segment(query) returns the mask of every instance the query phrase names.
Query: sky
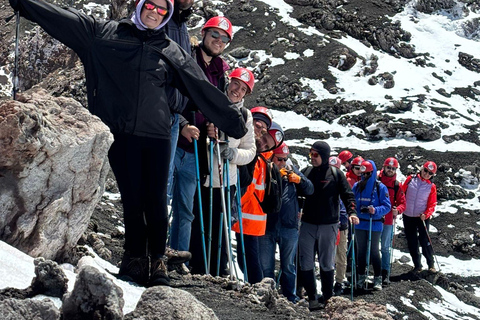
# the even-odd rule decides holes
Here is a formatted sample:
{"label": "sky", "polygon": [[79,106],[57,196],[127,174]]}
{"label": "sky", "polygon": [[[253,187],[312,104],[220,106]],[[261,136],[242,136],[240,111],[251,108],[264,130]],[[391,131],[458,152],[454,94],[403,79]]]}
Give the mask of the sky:
{"label": "sky", "polygon": [[[447,102],[454,110],[446,113],[461,116],[453,119],[447,118],[440,121],[449,124],[448,128],[442,129],[442,135],[466,132],[465,125],[477,125],[480,121],[479,102],[457,96],[447,99],[434,91],[443,87],[448,93],[455,87],[465,87],[480,79],[479,75],[460,66],[457,61],[459,51],[475,55],[479,53],[479,42],[465,38],[461,27],[466,18],[461,15],[443,12],[431,16],[416,12],[408,4],[404,11],[397,14],[393,19],[401,22],[403,28],[412,34],[411,44],[416,47],[416,52],[431,52],[430,61],[435,67],[417,67],[407,58],[395,58],[367,47],[349,36],[338,40],[367,59],[373,54],[378,56],[378,74],[385,72],[395,73],[395,88],[385,89],[378,85],[374,87],[367,84],[367,78],[354,77],[362,66],[360,59],[350,71],[340,71],[334,68],[330,69],[338,80],[337,87],[348,88],[345,92],[333,95],[326,91],[319,80],[304,78],[300,81],[313,89],[319,99],[330,98],[371,101],[383,108],[389,104],[384,95],[389,95],[396,99],[427,93],[425,85],[431,89],[424,107],[414,103],[412,111],[399,114],[390,114],[397,119],[403,118],[418,119],[427,124],[435,125],[438,120],[430,106],[442,107],[434,99]],[[441,139],[429,142],[418,141],[407,133],[399,137],[370,142],[345,135],[351,131],[364,133],[355,127],[344,127],[337,124],[338,119],[331,124],[321,121],[312,121],[293,112],[282,112],[273,110],[274,119],[285,129],[309,127],[311,131],[340,132],[343,137],[326,139],[336,153],[353,144],[357,150],[367,150],[399,146],[419,146],[427,150],[446,151],[480,151],[480,146],[461,141],[449,145]],[[0,290],[6,287],[25,288],[29,286],[34,275],[33,258],[0,241]],[[432,301],[424,305],[423,314],[430,319],[480,319],[480,309],[463,304],[456,297],[440,288],[436,287],[443,297],[442,301]],[[480,276],[480,260],[461,261],[454,258],[437,256],[442,272],[456,274],[463,276]],[[307,35],[322,35],[312,27],[307,27],[289,16],[293,7],[280,0],[260,0],[278,9],[279,20],[296,27]],[[144,289],[130,285],[109,275],[124,291],[125,306],[124,313],[132,311]],[[257,52],[263,59],[270,58],[273,65],[281,65],[287,60],[313,56],[313,50],[307,50],[302,53],[286,52],[283,58],[268,56],[263,51]],[[480,209],[479,197],[480,192],[478,182],[468,189],[477,195],[472,200],[465,200],[463,206],[473,210]],[[438,205],[436,214],[467,214],[451,206],[454,202],[446,201]],[[97,256],[86,262],[102,270],[107,269],[116,273],[117,268]],[[309,138],[302,140],[286,140],[286,144],[308,147],[315,141]],[[69,290],[72,289],[75,277],[72,265],[62,265],[69,279]],[[293,155],[302,167],[307,165],[305,157]],[[407,305],[413,306],[409,294],[399,298]],[[394,258],[397,259],[409,253],[394,250]],[[444,77],[445,83],[432,76],[434,72]],[[480,16],[480,14],[470,13],[468,19]],[[59,299],[52,299],[58,307],[62,304]],[[457,173],[469,178],[469,173],[462,171]],[[480,287],[476,286],[476,296],[480,298]],[[365,111],[354,111],[350,115],[357,115]],[[436,232],[434,218],[432,224],[432,232]],[[394,312],[394,307],[387,304],[388,309]],[[0,90],[11,90],[8,85]],[[447,76],[445,71],[452,72],[452,76]],[[459,316],[459,310],[463,311],[463,315]],[[403,176],[400,168],[399,177]],[[0,68],[1,76],[4,68]],[[400,220],[396,228],[401,226]],[[474,221],[479,226],[480,221]]]}

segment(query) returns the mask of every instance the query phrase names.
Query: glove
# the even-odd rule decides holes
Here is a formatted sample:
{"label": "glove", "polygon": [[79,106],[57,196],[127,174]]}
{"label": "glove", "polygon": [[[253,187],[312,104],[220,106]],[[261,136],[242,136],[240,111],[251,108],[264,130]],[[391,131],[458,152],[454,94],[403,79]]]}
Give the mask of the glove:
{"label": "glove", "polygon": [[224,145],[226,146],[221,151],[221,157],[226,160],[232,161],[234,157],[234,153],[233,149],[228,147],[228,145]]}
{"label": "glove", "polygon": [[291,182],[298,184],[300,183],[301,179],[301,177],[295,173],[292,173],[288,175],[288,181]]}
{"label": "glove", "polygon": [[283,178],[283,177],[288,175],[288,170],[286,168],[282,168],[279,170],[282,178]]}

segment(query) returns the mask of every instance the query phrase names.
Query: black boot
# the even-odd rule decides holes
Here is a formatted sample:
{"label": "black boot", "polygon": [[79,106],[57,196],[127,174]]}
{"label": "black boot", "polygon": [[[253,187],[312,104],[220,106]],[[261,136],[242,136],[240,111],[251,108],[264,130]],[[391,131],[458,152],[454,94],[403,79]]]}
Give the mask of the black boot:
{"label": "black boot", "polygon": [[330,298],[331,298],[333,294],[334,278],[334,270],[328,271],[322,271],[321,269],[320,273],[322,288],[322,292],[325,304]]}
{"label": "black boot", "polygon": [[387,286],[388,285],[390,284],[389,275],[389,271],[384,269],[382,271],[382,281],[383,285]]}
{"label": "black boot", "polygon": [[143,286],[147,285],[149,276],[149,256],[138,257],[132,256],[129,252],[125,252],[122,259],[121,265],[119,271],[119,278],[122,280],[136,283]]}

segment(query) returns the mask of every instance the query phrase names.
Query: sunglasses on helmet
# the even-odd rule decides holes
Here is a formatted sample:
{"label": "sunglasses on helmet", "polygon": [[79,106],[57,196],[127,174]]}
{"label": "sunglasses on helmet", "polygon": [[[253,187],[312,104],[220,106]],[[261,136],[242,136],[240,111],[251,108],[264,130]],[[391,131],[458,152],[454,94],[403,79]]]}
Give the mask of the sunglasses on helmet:
{"label": "sunglasses on helmet", "polygon": [[152,2],[148,1],[147,0],[144,4],[144,8],[151,11],[155,10],[160,16],[164,16],[167,15],[168,11],[168,9],[157,5]]}
{"label": "sunglasses on helmet", "polygon": [[210,30],[209,32],[212,38],[216,39],[220,38],[221,41],[225,44],[229,43],[230,42],[230,38],[228,36],[222,35],[217,31],[215,30]]}

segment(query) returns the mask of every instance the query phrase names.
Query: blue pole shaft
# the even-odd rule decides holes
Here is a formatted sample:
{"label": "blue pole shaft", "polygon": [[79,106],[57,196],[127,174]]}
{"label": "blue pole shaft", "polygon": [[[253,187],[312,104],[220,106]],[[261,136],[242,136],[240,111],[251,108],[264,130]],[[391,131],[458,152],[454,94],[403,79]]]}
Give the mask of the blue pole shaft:
{"label": "blue pole shaft", "polygon": [[[368,239],[367,256],[367,268],[365,272],[366,280],[368,279],[370,264],[371,245],[371,241],[372,225],[372,216],[370,216],[369,223],[369,235]],[[367,286],[367,281],[365,281],[365,289]]]}
{"label": "blue pole shaft", "polygon": [[213,146],[214,144],[212,140],[210,140],[209,147],[210,154],[209,181],[209,218],[208,241],[208,250],[207,267],[208,265],[207,273],[210,274],[211,261],[212,241],[212,226],[213,204],[213,167],[214,157]]}
{"label": "blue pole shaft", "polygon": [[207,274],[208,272],[207,259],[206,253],[205,236],[202,205],[201,188],[200,175],[198,155],[198,149],[197,140],[193,139],[194,144],[195,160],[196,170],[197,190],[199,206],[199,214],[200,222],[199,220],[201,230],[202,246],[203,253],[204,259],[205,270]]}
{"label": "blue pole shaft", "polygon": [[351,225],[351,233],[352,237],[351,241],[352,255],[351,278],[351,301],[353,301],[353,295],[354,289],[356,285],[356,273],[355,254],[355,243],[354,245],[355,239],[355,229],[353,223]]}
{"label": "blue pole shaft", "polygon": [[242,210],[241,203],[240,176],[238,168],[237,171],[237,201],[238,205],[239,223],[240,235],[242,254],[242,258],[244,269],[244,281],[248,283],[248,275],[246,261],[245,250],[243,233],[243,229]]}

